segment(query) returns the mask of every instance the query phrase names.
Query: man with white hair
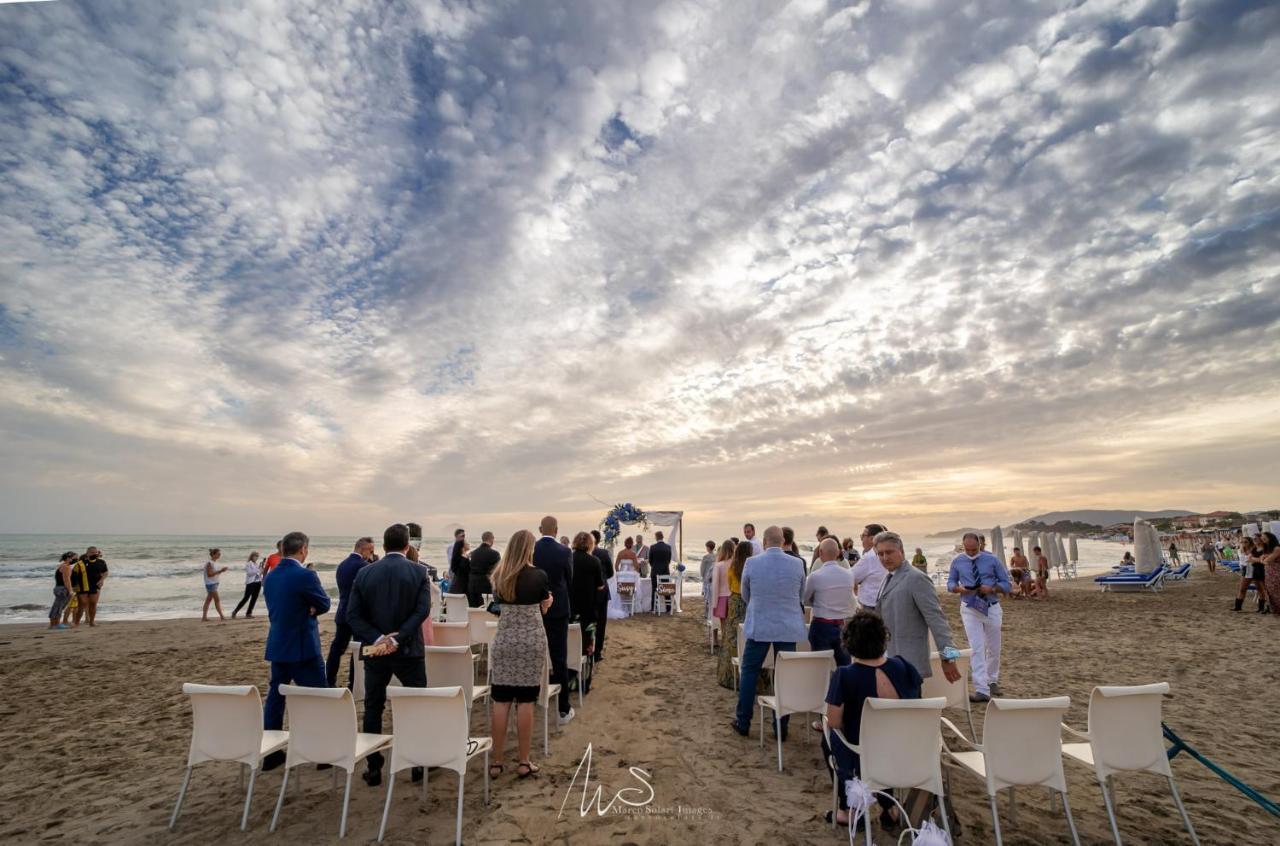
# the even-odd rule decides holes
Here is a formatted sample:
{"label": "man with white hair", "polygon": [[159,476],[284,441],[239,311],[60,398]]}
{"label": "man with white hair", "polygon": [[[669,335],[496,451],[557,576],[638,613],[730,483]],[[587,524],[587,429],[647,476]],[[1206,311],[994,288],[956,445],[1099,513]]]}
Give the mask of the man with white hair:
{"label": "man with white hair", "polygon": [[1010,594],[1012,590],[1009,574],[998,558],[989,551],[983,550],[980,535],[970,532],[963,536],[963,552],[952,560],[948,582],[948,590],[961,596],[961,620],[972,648],[971,671],[974,687],[969,699],[974,702],[986,702],[993,696],[1000,696],[999,680],[1002,616],[1000,596]]}
{"label": "man with white hair", "polygon": [[851,658],[842,644],[841,632],[844,621],[852,615],[854,579],[852,572],[840,562],[840,546],[834,538],[827,536],[822,539],[817,548],[818,564],[806,581],[802,598],[803,604],[812,608],[813,614],[808,633],[809,642],[813,651],[833,649],[837,666],[849,665]]}
{"label": "man with white hair", "polygon": [[917,568],[907,565],[901,537],[895,533],[884,531],[876,535],[874,545],[877,556],[888,574],[881,588],[877,611],[884,620],[891,636],[886,655],[903,657],[926,679],[932,674],[928,636],[931,632],[941,654],[944,677],[953,684],[961,678],[954,660],[960,656],[953,642],[949,625],[942,611],[935,588],[930,578]]}
{"label": "man with white hair", "polygon": [[[771,526],[765,530],[763,540],[764,552],[748,559],[744,565],[740,587],[741,596],[747,607],[743,629],[745,643],[740,662],[739,697],[735,719],[731,723],[732,729],[742,736],[748,736],[756,698],[756,686],[763,663],[771,647],[777,653],[794,651],[797,642],[806,636],[801,603],[805,582],[805,564],[782,550],[783,535],[781,527]],[[788,718],[783,717],[780,722],[782,740],[786,739]]]}
{"label": "man with white hair", "polygon": [[873,547],[874,537],[886,530],[883,525],[876,523],[865,525],[860,537],[863,549],[863,553],[852,569],[853,578],[859,604],[865,610],[876,610],[881,587],[887,575],[886,569],[881,563]]}

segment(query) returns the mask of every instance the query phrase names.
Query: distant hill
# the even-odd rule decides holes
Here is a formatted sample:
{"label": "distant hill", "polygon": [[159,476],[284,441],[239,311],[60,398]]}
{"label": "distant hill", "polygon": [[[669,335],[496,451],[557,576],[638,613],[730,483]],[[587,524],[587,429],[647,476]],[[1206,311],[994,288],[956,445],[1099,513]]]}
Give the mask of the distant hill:
{"label": "distant hill", "polygon": [[953,537],[957,539],[961,538],[965,534],[971,532],[981,534],[985,534],[991,530],[969,527],[952,530],[946,530],[929,534],[926,536],[931,539],[936,538]]}
{"label": "distant hill", "polygon": [[1126,510],[1083,510],[1052,512],[1029,518],[1019,522],[1024,523],[1036,522],[1051,525],[1062,522],[1083,523],[1106,527],[1118,523],[1129,523],[1136,516],[1146,519],[1167,518],[1186,516],[1197,513],[1185,510],[1168,509],[1156,511]]}

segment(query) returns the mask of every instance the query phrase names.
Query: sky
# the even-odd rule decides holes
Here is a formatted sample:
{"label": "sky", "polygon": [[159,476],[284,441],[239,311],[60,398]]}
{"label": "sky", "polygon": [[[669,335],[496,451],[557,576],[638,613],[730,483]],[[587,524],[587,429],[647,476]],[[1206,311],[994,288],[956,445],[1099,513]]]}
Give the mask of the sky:
{"label": "sky", "polygon": [[867,0],[570,2],[63,2],[0,6],[0,532],[367,532],[398,520],[510,532],[554,512],[565,528],[590,528],[613,502],[684,511],[691,534],[724,535],[745,521],[851,529],[873,519],[907,531],[1000,523],[1068,508],[1274,508],[1280,446],[1280,4],[1265,2]]}

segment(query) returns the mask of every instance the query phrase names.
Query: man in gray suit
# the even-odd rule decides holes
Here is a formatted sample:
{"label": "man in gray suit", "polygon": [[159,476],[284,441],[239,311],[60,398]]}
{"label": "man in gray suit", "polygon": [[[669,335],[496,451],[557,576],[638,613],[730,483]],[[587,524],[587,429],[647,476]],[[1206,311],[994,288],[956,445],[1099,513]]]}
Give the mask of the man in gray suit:
{"label": "man in gray suit", "polygon": [[[733,729],[742,736],[748,736],[755,703],[757,679],[771,646],[775,653],[795,651],[797,642],[806,639],[807,635],[801,603],[805,579],[805,565],[803,561],[783,551],[783,533],[781,528],[771,525],[763,534],[763,552],[748,559],[744,567],[741,582],[741,597],[748,604],[743,629],[745,640],[740,669],[739,699]],[[788,717],[781,720],[781,737],[786,740]]]}
{"label": "man in gray suit", "polygon": [[904,565],[906,560],[901,537],[894,532],[882,531],[874,537],[874,548],[881,564],[888,572],[879,594],[877,608],[891,634],[887,652],[888,656],[900,656],[912,664],[923,677],[931,677],[931,668],[928,632],[932,632],[934,640],[943,656],[942,667],[948,682],[955,683],[960,677],[953,655],[948,659],[947,654],[955,651],[949,625],[943,613],[932,581],[920,569]]}

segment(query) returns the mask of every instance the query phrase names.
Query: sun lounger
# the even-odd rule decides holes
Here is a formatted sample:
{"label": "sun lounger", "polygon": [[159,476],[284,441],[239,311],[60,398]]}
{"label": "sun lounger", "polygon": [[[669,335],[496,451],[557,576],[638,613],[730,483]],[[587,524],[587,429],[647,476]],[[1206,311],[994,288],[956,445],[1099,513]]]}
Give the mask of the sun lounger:
{"label": "sun lounger", "polygon": [[1175,569],[1168,571],[1165,577],[1166,581],[1182,581],[1187,579],[1192,568],[1192,564],[1188,562]]}
{"label": "sun lounger", "polygon": [[1147,590],[1154,591],[1160,590],[1167,571],[1162,566],[1147,574],[1106,575],[1095,577],[1094,582],[1098,584],[1103,592],[1113,591],[1122,592],[1126,591],[1130,592]]}

